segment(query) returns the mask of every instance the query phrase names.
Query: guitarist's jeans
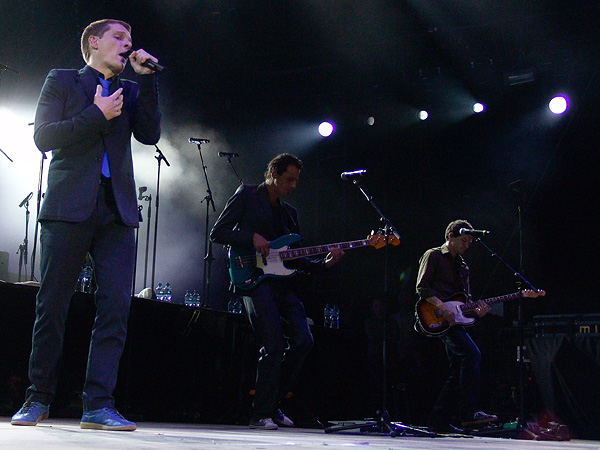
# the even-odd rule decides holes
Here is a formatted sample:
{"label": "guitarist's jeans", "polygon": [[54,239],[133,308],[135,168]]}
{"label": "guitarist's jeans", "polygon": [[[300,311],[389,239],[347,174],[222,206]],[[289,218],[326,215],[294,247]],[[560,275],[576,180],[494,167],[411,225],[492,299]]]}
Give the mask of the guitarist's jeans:
{"label": "guitarist's jeans", "polygon": [[450,362],[450,373],[444,386],[434,405],[433,411],[430,420],[433,424],[448,424],[461,399],[466,413],[472,418],[473,414],[480,409],[480,366],[481,354],[479,349],[467,332],[461,327],[455,327],[439,338],[444,342],[448,358]]}
{"label": "guitarist's jeans", "polygon": [[279,401],[283,399],[293,386],[303,364],[313,345],[313,338],[308,325],[304,307],[300,300],[289,288],[286,280],[266,279],[244,297],[245,307],[260,347],[260,356],[258,361],[252,419],[256,420],[271,417],[277,410]]}

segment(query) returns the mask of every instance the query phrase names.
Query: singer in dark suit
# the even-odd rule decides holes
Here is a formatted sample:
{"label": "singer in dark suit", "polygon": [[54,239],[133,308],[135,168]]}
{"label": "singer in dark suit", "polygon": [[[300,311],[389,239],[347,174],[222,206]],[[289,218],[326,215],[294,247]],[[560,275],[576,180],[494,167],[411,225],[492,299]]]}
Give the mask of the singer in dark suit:
{"label": "singer in dark suit", "polygon": [[[92,255],[97,286],[95,297],[97,310],[90,343],[85,383],[83,387],[83,412],[80,428],[115,430],[136,430],[136,425],[119,414],[115,408],[113,393],[116,383],[120,358],[125,344],[130,303],[134,248],[134,228],[138,226],[138,213],[131,150],[131,135],[144,144],[152,145],[158,142],[160,135],[160,119],[156,75],[144,63],[155,58],[143,50],[132,51],[128,58],[124,55],[132,46],[130,25],[119,20],[100,20],[88,25],[81,36],[81,51],[87,66],[80,70],[53,70],[48,74],[39,99],[36,113],[34,139],[41,152],[52,151],[46,194],[39,218],[41,225],[41,278],[37,302],[29,369],[30,386],[23,407],[11,418],[12,425],[34,425],[48,416],[50,403],[54,399],[62,351],[65,323],[71,297],[75,290],[79,272],[88,252]],[[128,60],[138,76],[138,83],[119,78]]]}

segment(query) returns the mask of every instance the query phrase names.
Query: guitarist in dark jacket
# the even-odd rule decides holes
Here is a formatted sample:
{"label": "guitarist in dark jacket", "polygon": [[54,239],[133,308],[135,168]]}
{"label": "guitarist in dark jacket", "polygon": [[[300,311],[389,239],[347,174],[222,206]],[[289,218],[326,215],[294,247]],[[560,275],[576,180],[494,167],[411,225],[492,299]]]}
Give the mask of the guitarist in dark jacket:
{"label": "guitarist in dark jacket", "polygon": [[[480,350],[462,326],[454,326],[446,333],[439,336],[445,345],[450,364],[450,374],[434,405],[429,424],[433,431],[442,432],[460,432],[461,430],[451,425],[450,421],[462,394],[463,405],[473,421],[497,421],[497,416],[483,412],[480,407]],[[472,229],[471,224],[464,220],[455,220],[447,226],[445,234],[445,243],[440,247],[427,250],[421,258],[416,288],[419,297],[439,308],[439,313],[453,326],[455,322],[454,313],[442,301],[456,293],[462,293],[470,300],[469,268],[462,256],[469,247],[473,238],[468,234],[460,235],[460,228]],[[482,317],[489,312],[489,306],[480,300],[475,311],[476,316]]]}
{"label": "guitarist in dark jacket", "polygon": [[[250,428],[275,429],[279,426],[293,426],[293,422],[281,412],[278,405],[293,385],[305,360],[313,345],[313,338],[309,328],[303,304],[293,291],[289,280],[284,278],[265,278],[252,289],[244,291],[244,301],[246,310],[260,346],[260,356],[258,361],[253,411],[250,423]],[[293,155],[284,152],[270,161],[266,170],[264,183],[257,185],[241,185],[227,203],[211,231],[211,239],[218,243],[254,250],[265,257],[269,254],[271,241],[290,233],[300,233],[297,210],[280,199],[295,190],[303,162]],[[323,260],[297,259],[289,263],[296,270],[312,271],[333,266],[345,253],[334,247]],[[287,329],[281,328],[284,322]]]}

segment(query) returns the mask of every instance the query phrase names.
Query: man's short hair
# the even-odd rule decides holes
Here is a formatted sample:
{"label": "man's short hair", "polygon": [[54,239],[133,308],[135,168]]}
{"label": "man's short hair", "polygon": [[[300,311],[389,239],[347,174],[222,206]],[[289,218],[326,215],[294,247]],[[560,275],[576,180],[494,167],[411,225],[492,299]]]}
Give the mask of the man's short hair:
{"label": "man's short hair", "polygon": [[103,19],[90,23],[84,30],[81,37],[81,50],[84,61],[88,63],[90,58],[89,41],[89,36],[98,36],[100,39],[109,28],[113,24],[122,24],[131,34],[131,26],[127,23],[123,21],[115,19]]}
{"label": "man's short hair", "polygon": [[278,155],[269,162],[266,170],[264,176],[266,180],[272,178],[273,173],[280,175],[284,173],[289,165],[294,165],[301,171],[303,167],[303,162],[297,157],[289,153],[284,153],[279,155]]}
{"label": "man's short hair", "polygon": [[462,219],[458,219],[449,223],[446,229],[445,234],[445,239],[448,240],[451,232],[455,237],[458,236],[461,228],[473,229],[473,226],[466,220]]}

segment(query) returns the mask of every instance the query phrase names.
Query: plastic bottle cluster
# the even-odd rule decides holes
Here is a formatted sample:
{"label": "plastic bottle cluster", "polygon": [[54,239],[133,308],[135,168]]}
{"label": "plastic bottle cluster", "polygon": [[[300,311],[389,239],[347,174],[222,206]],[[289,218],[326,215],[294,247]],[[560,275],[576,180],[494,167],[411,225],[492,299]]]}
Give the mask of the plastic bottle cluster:
{"label": "plastic bottle cluster", "polygon": [[326,304],[324,311],[324,327],[326,328],[339,329],[340,321],[340,312],[338,307],[335,303],[332,307],[330,304]]}
{"label": "plastic bottle cluster", "polygon": [[200,295],[197,290],[187,290],[185,295],[184,298],[184,304],[185,306],[196,307],[200,307],[201,305],[201,299]]}
{"label": "plastic bottle cluster", "polygon": [[162,283],[158,283],[155,289],[155,293],[157,301],[171,302],[172,300],[172,289],[170,283],[166,283],[163,285]]}

